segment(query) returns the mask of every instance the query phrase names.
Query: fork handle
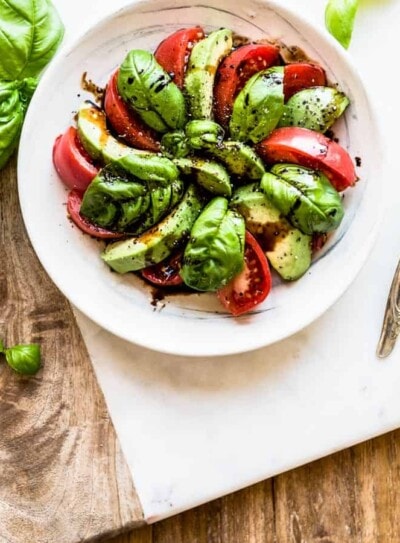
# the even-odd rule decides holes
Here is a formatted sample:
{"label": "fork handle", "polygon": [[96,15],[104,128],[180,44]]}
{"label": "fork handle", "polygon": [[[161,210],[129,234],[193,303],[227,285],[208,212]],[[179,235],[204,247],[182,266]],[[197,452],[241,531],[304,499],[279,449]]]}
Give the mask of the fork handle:
{"label": "fork handle", "polygon": [[390,355],[395,345],[397,337],[400,333],[400,261],[399,261],[392,283],[387,302],[383,323],[382,330],[377,349],[377,356],[380,358],[384,358]]}

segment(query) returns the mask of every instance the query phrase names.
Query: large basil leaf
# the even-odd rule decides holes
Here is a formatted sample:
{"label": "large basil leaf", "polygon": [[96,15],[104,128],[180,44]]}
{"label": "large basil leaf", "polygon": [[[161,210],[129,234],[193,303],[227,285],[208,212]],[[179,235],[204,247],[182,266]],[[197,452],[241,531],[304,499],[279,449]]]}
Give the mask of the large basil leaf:
{"label": "large basil leaf", "polygon": [[344,217],[344,210],[340,195],[322,173],[306,168],[289,164],[277,164],[271,168],[271,172],[264,175],[261,181],[261,188],[270,200],[292,224],[306,234],[323,233],[336,229]]}
{"label": "large basil leaf", "polygon": [[325,11],[325,24],[327,29],[341,44],[346,49],[349,47],[353,31],[354,23],[359,4],[359,0],[328,0]]}
{"label": "large basil leaf", "polygon": [[165,132],[182,128],[186,122],[186,110],[185,101],[182,93],[172,80],[168,73],[159,65],[152,54],[144,50],[131,50],[121,64],[118,76],[118,89],[121,95],[139,115],[147,125],[159,132]]}
{"label": "large basil leaf", "polygon": [[0,169],[4,166],[18,144],[26,109],[37,84],[37,79],[30,78],[23,81],[5,82],[0,82]]}
{"label": "large basil leaf", "polygon": [[137,178],[119,165],[110,164],[103,168],[91,183],[84,194],[80,212],[94,224],[113,231],[135,233],[139,233],[155,224],[165,216],[180,199],[183,193],[183,182],[177,179],[167,186],[149,184]]}
{"label": "large basil leaf", "polygon": [[277,125],[282,114],[284,105],[283,80],[284,71],[282,67],[275,67],[259,72],[250,78],[235,100],[230,123],[230,131],[232,139],[240,141],[251,141],[256,144],[269,135],[269,134]]}
{"label": "large basil leaf", "polygon": [[191,231],[191,236],[184,253],[181,275],[185,283],[193,289],[201,291],[215,291],[225,285],[242,270],[244,262],[244,249],[245,225],[243,217],[235,211],[228,209],[228,200],[222,197],[215,197],[206,207],[197,219]]}
{"label": "large basil leaf", "polygon": [[50,0],[0,0],[0,49],[1,53],[0,74],[0,79],[6,80],[24,79],[22,78],[37,76],[54,55],[63,37],[64,27],[56,10]]}

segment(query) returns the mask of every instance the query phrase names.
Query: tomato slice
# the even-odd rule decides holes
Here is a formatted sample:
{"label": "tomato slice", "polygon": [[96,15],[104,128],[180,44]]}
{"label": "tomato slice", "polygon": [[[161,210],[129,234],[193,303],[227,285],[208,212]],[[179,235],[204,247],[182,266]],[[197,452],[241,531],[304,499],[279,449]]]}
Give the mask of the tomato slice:
{"label": "tomato slice", "polygon": [[226,126],[229,122],[235,98],[245,84],[255,73],[280,63],[279,50],[277,47],[271,44],[248,44],[240,47],[227,56],[223,61],[217,71],[216,78],[216,83],[214,89],[214,111],[216,119],[220,124]]}
{"label": "tomato slice", "polygon": [[318,65],[303,62],[287,64],[284,69],[284,92],[285,100],[287,100],[293,95],[303,89],[318,86],[324,86],[327,84],[326,75],[324,69]]}
{"label": "tomato slice", "polygon": [[124,237],[123,233],[112,232],[102,228],[93,224],[80,214],[80,209],[82,201],[82,194],[74,190],[69,193],[67,204],[67,208],[68,214],[72,221],[85,233],[93,237],[105,239],[114,239]]}
{"label": "tomato slice", "polygon": [[312,241],[311,245],[313,254],[319,251],[323,248],[327,241],[328,237],[326,233],[314,233],[312,237]]}
{"label": "tomato slice", "polygon": [[338,191],[342,191],[349,187],[354,185],[358,178],[356,174],[353,162],[347,151],[336,142],[317,132],[305,128],[295,127],[283,127],[275,130],[265,139],[256,146],[257,152],[266,163],[271,164],[279,162],[293,163],[321,171],[327,176],[332,184]]}
{"label": "tomato slice", "polygon": [[235,316],[248,312],[265,300],[271,290],[272,282],[268,261],[262,249],[256,240],[250,233],[246,231],[245,246],[245,253],[244,257],[245,263],[243,271],[235,277],[223,288],[218,291],[217,295],[220,301],[229,312]]}
{"label": "tomato slice", "polygon": [[123,139],[130,145],[139,149],[157,152],[160,150],[160,144],[154,131],[147,127],[133,110],[121,97],[118,92],[117,85],[118,70],[111,77],[106,88],[104,103],[104,107],[108,121],[118,136]]}
{"label": "tomato slice", "polygon": [[162,41],[155,52],[155,57],[157,61],[171,76],[178,87],[183,89],[185,72],[190,53],[193,45],[204,37],[204,30],[199,26],[183,29],[177,31]]}
{"label": "tomato slice", "polygon": [[182,252],[179,252],[172,255],[158,264],[142,269],[141,273],[144,278],[150,282],[158,286],[177,286],[183,284],[183,281],[179,273],[182,266]]}
{"label": "tomato slice", "polygon": [[63,183],[70,189],[84,192],[90,183],[99,171],[98,167],[94,165],[90,156],[84,149],[79,139],[77,131],[75,127],[69,127],[65,133],[56,138],[53,148],[53,163]]}

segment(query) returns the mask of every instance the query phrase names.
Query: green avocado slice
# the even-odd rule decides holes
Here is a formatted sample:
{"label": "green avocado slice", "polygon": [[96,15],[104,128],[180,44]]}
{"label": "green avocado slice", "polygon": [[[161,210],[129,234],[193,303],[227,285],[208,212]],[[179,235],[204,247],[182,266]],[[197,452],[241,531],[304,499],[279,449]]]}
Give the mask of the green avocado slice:
{"label": "green avocado slice", "polygon": [[195,44],[190,55],[188,66],[184,81],[185,91],[188,99],[189,113],[192,119],[212,119],[213,103],[213,90],[215,77],[220,61],[232,50],[232,31],[228,29],[221,29],[211,33],[204,39]]}
{"label": "green avocado slice", "polygon": [[302,90],[291,97],[284,107],[282,116],[279,122],[279,127],[294,126],[306,128],[323,133],[327,131],[344,112],[349,104],[349,100],[346,95],[334,88],[328,87],[320,86]]}
{"label": "green avocado slice", "polygon": [[245,219],[247,229],[254,235],[264,251],[271,265],[284,280],[292,281],[301,277],[310,268],[312,255],[311,246],[311,238],[292,226],[269,200],[261,190],[257,182],[237,188],[234,194],[230,205],[240,213]]}
{"label": "green avocado slice", "polygon": [[160,183],[168,184],[178,178],[179,171],[172,161],[165,157],[160,156],[156,153],[134,149],[120,142],[110,134],[107,128],[105,113],[101,110],[89,102],[83,103],[78,112],[77,127],[80,140],[83,146],[90,156],[96,160],[100,160],[106,164],[113,163],[117,163],[121,166],[140,179]]}
{"label": "green avocado slice", "polygon": [[230,197],[232,192],[232,190],[229,175],[224,167],[217,162],[211,161],[198,157],[190,157],[186,158],[180,158],[174,160],[175,165],[179,168],[184,175],[188,175],[193,174],[198,184],[211,193],[216,195]]}

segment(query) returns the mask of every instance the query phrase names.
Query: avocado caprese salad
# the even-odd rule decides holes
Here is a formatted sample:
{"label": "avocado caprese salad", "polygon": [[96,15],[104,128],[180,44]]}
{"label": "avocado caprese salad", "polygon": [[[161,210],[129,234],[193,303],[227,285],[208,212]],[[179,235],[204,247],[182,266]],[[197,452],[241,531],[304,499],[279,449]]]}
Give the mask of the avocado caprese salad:
{"label": "avocado caprese salad", "polygon": [[292,281],[301,277],[311,265],[313,252],[321,248],[327,235],[339,226],[344,215],[341,192],[354,185],[357,179],[353,162],[347,151],[326,134],[350,104],[348,98],[336,87],[328,85],[324,69],[313,62],[284,62],[279,45],[272,43],[249,43],[235,47],[232,30],[224,28],[206,34],[201,27],[181,29],[166,38],[154,52],[136,49],[129,52],[106,86],[102,107],[86,101],[78,110],[76,127],[70,127],[54,143],[53,160],[62,182],[70,189],[67,206],[69,216],[80,229],[91,236],[108,240],[100,258],[117,273],[138,272],[151,283],[167,288],[183,284],[197,292],[216,292],[222,304],[235,316],[247,312],[265,300],[272,286],[270,267],[284,280]]}

